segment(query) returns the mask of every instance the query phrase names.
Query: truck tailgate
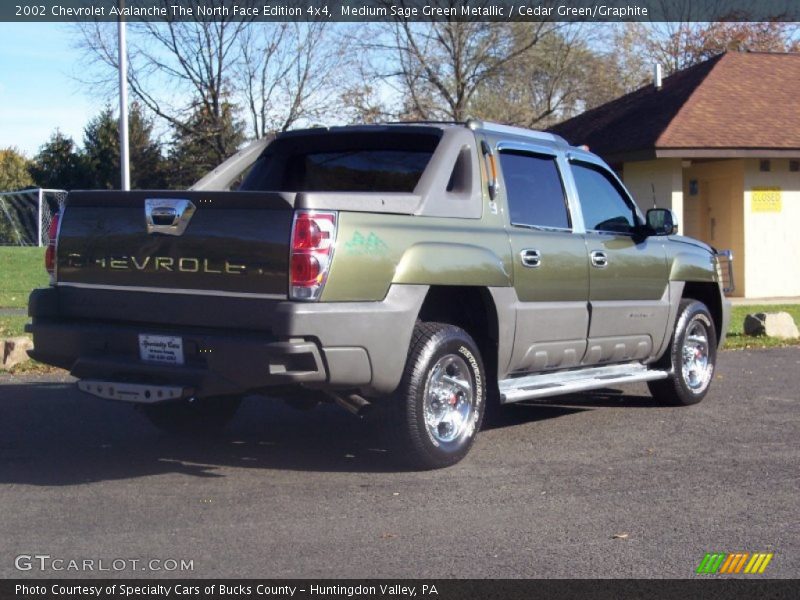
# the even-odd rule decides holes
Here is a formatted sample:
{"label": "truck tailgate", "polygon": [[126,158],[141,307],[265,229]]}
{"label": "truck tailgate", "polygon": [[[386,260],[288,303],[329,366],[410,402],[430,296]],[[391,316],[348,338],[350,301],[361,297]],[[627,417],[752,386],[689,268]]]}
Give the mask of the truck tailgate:
{"label": "truck tailgate", "polygon": [[294,199],[294,194],[255,192],[193,192],[141,191],[132,192],[72,192],[68,197],[60,227],[57,261],[57,284],[65,287],[194,295],[282,299],[287,297],[289,251]]}

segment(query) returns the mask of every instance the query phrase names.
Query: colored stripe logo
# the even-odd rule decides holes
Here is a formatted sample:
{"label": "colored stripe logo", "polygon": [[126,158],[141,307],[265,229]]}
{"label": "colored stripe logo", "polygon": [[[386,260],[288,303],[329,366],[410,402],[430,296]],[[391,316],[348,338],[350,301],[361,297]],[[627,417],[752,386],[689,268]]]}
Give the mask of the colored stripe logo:
{"label": "colored stripe logo", "polygon": [[696,570],[697,574],[758,574],[763,573],[774,555],[773,553],[706,553]]}

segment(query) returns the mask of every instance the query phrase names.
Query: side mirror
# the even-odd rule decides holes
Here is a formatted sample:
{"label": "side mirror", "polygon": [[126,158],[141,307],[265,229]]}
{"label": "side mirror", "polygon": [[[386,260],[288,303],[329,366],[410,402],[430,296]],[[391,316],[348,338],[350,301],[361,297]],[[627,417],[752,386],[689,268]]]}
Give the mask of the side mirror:
{"label": "side mirror", "polygon": [[651,230],[653,235],[671,235],[677,233],[678,229],[677,220],[675,215],[672,210],[661,208],[655,208],[647,211],[646,217],[647,227]]}

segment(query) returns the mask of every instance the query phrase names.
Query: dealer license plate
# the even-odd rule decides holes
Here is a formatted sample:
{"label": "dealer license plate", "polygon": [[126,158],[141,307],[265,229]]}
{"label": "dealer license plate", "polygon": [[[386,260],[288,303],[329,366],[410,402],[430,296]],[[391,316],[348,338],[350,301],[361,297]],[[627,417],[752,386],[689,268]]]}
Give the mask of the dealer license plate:
{"label": "dealer license plate", "polygon": [[143,334],[139,334],[139,340],[140,358],[142,361],[155,363],[177,365],[184,365],[183,342],[181,337]]}

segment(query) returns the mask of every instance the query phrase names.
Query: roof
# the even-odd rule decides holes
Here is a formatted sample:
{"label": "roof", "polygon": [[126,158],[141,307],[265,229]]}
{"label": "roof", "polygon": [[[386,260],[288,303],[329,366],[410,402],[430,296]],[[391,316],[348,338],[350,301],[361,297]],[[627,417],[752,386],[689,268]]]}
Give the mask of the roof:
{"label": "roof", "polygon": [[341,126],[317,126],[309,128],[291,130],[279,133],[277,137],[284,138],[311,135],[348,132],[381,133],[403,129],[415,128],[419,130],[426,128],[430,130],[443,130],[454,127],[465,127],[475,131],[484,131],[502,134],[520,136],[550,142],[556,145],[567,146],[567,141],[554,133],[511,126],[488,121],[470,119],[466,121],[411,120],[369,124],[353,124]]}
{"label": "roof", "polygon": [[610,162],[667,156],[710,157],[800,154],[800,53],[750,53],[728,52],[664,78],[661,90],[651,84],[550,128],[573,144],[585,144]]}

